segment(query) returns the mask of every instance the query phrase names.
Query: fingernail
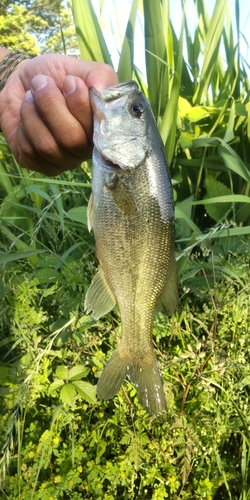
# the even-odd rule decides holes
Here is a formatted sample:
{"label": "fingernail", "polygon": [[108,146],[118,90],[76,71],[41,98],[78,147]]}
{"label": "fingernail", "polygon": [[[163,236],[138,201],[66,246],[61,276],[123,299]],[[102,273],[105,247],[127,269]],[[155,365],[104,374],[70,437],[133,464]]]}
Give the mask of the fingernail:
{"label": "fingernail", "polygon": [[38,91],[42,89],[47,85],[48,81],[47,77],[44,75],[36,75],[32,80],[31,86],[33,91],[37,92]]}
{"label": "fingernail", "polygon": [[64,80],[63,83],[63,90],[65,95],[69,95],[73,93],[75,91],[76,87],[76,82],[74,77],[70,75],[67,75]]}
{"label": "fingernail", "polygon": [[23,101],[32,100],[33,100],[33,97],[31,92],[30,90],[25,93]]}

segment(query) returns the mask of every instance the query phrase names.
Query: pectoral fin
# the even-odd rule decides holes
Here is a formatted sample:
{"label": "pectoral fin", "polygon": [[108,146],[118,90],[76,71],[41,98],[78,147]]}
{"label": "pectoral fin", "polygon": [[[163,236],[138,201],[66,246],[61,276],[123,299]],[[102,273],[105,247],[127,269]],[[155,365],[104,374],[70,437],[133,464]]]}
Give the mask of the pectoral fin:
{"label": "pectoral fin", "polygon": [[85,309],[88,313],[92,311],[92,315],[94,319],[98,319],[112,310],[116,303],[115,297],[114,296],[108,285],[104,275],[102,269],[99,267],[86,294],[84,305]]}
{"label": "pectoral fin", "polygon": [[91,193],[88,204],[87,211],[87,221],[88,229],[90,232],[93,226],[93,194]]}
{"label": "pectoral fin", "polygon": [[177,269],[174,255],[174,251],[169,266],[169,272],[167,276],[164,288],[159,298],[157,303],[156,310],[158,312],[162,311],[166,313],[166,314],[170,316],[176,311],[178,304],[178,288]]}
{"label": "pectoral fin", "polygon": [[120,180],[118,176],[115,176],[110,183],[105,184],[111,195],[116,206],[123,214],[128,216],[135,215],[137,211],[137,208],[135,202],[124,183]]}

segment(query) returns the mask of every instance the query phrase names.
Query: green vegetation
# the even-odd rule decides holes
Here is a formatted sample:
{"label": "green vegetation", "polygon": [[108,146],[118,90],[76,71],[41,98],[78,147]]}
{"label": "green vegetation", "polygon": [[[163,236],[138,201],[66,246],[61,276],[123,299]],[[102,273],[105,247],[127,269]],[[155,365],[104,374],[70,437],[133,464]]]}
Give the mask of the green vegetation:
{"label": "green vegetation", "polygon": [[[179,271],[180,301],[178,312],[170,319],[160,314],[155,315],[154,341],[166,388],[168,412],[151,419],[138,404],[134,387],[127,381],[117,397],[107,402],[96,401],[94,385],[120,334],[119,314],[116,310],[98,322],[86,315],[83,308],[84,296],[96,266],[93,235],[89,233],[86,224],[86,210],[91,188],[90,162],[53,179],[18,168],[2,137],[0,145],[0,353],[0,448],[0,497],[13,500],[122,499],[161,500],[165,499],[250,500],[250,414],[249,410],[250,364],[249,272],[250,232],[249,162],[250,148],[248,66],[239,53],[239,39],[234,34],[226,0],[218,0],[210,20],[203,2],[196,2],[199,18],[194,36],[190,35],[188,14],[184,11],[181,35],[177,37],[169,20],[169,1],[154,2],[134,0],[124,42],[121,49],[118,73],[122,80],[136,78],[151,101],[169,158],[176,204],[176,253]],[[90,2],[73,0],[73,10],[82,58],[110,61],[106,44]],[[143,6],[147,57],[147,85],[134,63],[133,55],[134,29],[137,9]],[[187,41],[188,61],[183,58],[183,46]],[[235,0],[236,12],[241,3]]]}
{"label": "green vegetation", "polygon": [[0,45],[6,46],[10,50],[17,49],[35,55],[41,53],[54,51],[56,52],[75,51],[77,48],[77,44],[74,27],[72,23],[72,15],[69,2],[61,2],[61,0],[1,0],[0,7]]}

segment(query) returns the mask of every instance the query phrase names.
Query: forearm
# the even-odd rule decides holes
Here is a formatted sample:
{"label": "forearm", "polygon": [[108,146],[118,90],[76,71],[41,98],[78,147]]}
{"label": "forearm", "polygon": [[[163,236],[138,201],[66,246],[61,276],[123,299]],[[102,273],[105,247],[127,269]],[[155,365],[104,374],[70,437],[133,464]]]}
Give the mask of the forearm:
{"label": "forearm", "polygon": [[9,52],[9,50],[4,47],[0,46],[0,63]]}

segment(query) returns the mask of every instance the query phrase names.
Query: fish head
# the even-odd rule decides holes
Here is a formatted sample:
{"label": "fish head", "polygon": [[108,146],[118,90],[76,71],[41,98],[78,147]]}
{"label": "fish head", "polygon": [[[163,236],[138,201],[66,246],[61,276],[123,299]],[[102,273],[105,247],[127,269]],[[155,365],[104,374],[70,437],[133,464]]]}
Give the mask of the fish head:
{"label": "fish head", "polygon": [[136,167],[142,164],[148,155],[151,149],[148,139],[149,114],[152,121],[152,112],[149,104],[146,98],[139,90],[137,83],[133,81],[122,83],[106,88],[99,92],[93,88],[90,91],[90,98],[94,116],[94,132],[93,141],[101,159],[101,168],[110,169],[121,173]]}

